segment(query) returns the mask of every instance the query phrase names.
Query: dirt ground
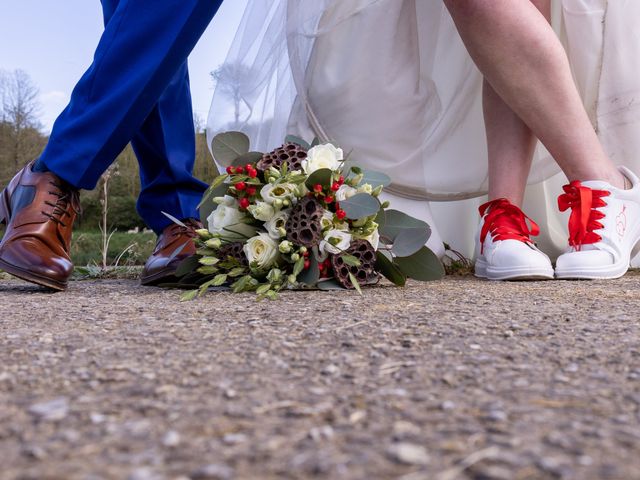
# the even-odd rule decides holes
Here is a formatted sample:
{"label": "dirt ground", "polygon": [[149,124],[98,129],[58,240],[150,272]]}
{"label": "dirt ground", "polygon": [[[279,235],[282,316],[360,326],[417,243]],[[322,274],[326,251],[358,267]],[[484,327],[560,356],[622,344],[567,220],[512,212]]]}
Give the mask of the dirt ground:
{"label": "dirt ground", "polygon": [[462,276],[428,284],[413,283],[403,290],[381,285],[364,293],[287,292],[277,301],[256,302],[253,296],[216,292],[192,303],[178,303],[179,292],[139,287],[135,280],[73,281],[68,292],[53,294],[16,280],[0,279],[0,469],[1,479],[127,479],[131,480],[283,478],[443,480],[466,479],[640,479],[640,275],[633,273],[618,281],[493,283]]}

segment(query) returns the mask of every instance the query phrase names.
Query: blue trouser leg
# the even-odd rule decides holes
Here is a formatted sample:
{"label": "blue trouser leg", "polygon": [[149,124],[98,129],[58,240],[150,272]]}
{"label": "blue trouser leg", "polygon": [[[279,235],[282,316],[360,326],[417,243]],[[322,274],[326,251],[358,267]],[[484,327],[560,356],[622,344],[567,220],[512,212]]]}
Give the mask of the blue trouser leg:
{"label": "blue trouser leg", "polygon": [[76,187],[88,189],[94,188],[100,176],[128,143],[132,142],[140,163],[142,191],[137,208],[147,224],[158,233],[170,222],[161,212],[165,211],[180,218],[195,216],[195,208],[205,186],[191,176],[195,147],[186,58],[223,0],[104,0],[105,29],[96,51],[94,62],[76,86],[68,106],[56,121],[49,142],[40,159],[49,169]]}

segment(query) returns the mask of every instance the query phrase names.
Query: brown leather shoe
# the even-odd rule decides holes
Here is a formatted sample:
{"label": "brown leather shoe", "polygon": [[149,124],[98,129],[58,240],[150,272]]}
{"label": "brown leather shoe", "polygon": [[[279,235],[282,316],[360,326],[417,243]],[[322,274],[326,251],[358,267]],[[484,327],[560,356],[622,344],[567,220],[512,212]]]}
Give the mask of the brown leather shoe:
{"label": "brown leather shoe", "polygon": [[144,268],[141,278],[141,284],[147,286],[162,283],[169,283],[177,281],[174,275],[179,264],[188,257],[196,253],[196,248],[194,240],[196,236],[195,230],[202,228],[202,223],[194,219],[189,219],[184,221],[185,227],[175,224],[168,226],[159,237],[154,251],[147,261]]}
{"label": "brown leather shoe", "polygon": [[68,279],[74,269],[69,254],[73,223],[80,210],[79,192],[51,172],[32,172],[32,161],[18,173],[0,195],[0,221],[8,225],[0,246],[0,269],[25,280],[57,290],[66,290]]}

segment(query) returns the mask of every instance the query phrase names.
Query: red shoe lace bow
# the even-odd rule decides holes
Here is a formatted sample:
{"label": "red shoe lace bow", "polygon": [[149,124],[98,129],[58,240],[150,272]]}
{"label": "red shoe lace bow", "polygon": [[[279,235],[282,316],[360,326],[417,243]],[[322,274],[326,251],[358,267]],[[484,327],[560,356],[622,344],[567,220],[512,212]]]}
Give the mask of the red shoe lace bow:
{"label": "red shoe lace bow", "polygon": [[[484,241],[490,231],[494,240],[506,240],[511,239],[521,241],[527,243],[532,243],[529,236],[537,236],[540,232],[538,225],[532,220],[524,214],[520,208],[514,205],[504,198],[500,198],[486,203],[479,207],[479,212],[482,218],[487,214],[480,233],[481,253],[483,253]],[[530,228],[527,221],[531,224]]]}
{"label": "red shoe lace bow", "polygon": [[593,231],[604,227],[598,220],[604,218],[605,214],[596,209],[607,205],[603,198],[610,195],[610,192],[603,190],[595,190],[584,186],[578,181],[572,181],[569,185],[565,185],[563,189],[565,193],[558,196],[558,205],[561,212],[571,209],[568,227],[569,231],[569,245],[579,250],[582,245],[591,244],[599,242],[602,237]]}

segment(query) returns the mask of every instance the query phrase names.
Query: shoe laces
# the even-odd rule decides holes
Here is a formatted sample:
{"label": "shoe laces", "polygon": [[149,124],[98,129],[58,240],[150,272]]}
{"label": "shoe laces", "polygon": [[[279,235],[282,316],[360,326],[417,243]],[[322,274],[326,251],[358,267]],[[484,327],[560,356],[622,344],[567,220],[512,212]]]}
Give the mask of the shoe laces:
{"label": "shoe laces", "polygon": [[79,199],[79,192],[75,189],[69,186],[51,181],[48,183],[56,188],[52,191],[48,191],[49,195],[54,195],[56,199],[55,203],[45,200],[44,203],[54,208],[50,213],[44,211],[40,212],[54,222],[66,228],[65,217],[72,218],[71,211],[72,211],[77,215],[81,213],[81,209]]}
{"label": "shoe laces", "polygon": [[530,236],[537,236],[540,231],[538,225],[523,213],[521,209],[504,198],[500,198],[486,203],[480,206],[479,210],[481,217],[484,217],[484,222],[480,234],[481,253],[483,253],[484,245],[484,241],[489,233],[490,233],[494,241],[505,240],[517,240],[526,243],[532,243]]}
{"label": "shoe laces", "polygon": [[598,221],[605,217],[605,214],[597,209],[608,205],[602,198],[610,195],[610,191],[592,189],[583,185],[578,181],[573,181],[568,185],[562,186],[565,193],[558,196],[558,205],[561,212],[571,209],[568,227],[569,231],[569,245],[579,251],[583,245],[593,244],[598,242],[603,238],[593,231],[605,227]]}

